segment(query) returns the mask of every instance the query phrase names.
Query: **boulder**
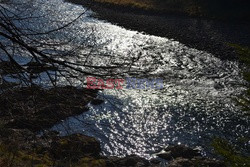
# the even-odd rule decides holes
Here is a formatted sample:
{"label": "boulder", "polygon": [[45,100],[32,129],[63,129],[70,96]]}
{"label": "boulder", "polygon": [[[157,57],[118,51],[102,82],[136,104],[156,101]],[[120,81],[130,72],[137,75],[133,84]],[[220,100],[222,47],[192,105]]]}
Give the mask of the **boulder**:
{"label": "boulder", "polygon": [[159,157],[166,160],[171,160],[179,157],[186,158],[190,159],[197,156],[201,156],[200,152],[198,151],[200,150],[197,150],[187,147],[183,145],[179,145],[175,146],[170,146],[165,149],[164,150],[162,153],[159,153],[157,154],[158,156]]}
{"label": "boulder", "polygon": [[150,167],[152,166],[149,161],[136,155],[130,155],[123,158],[111,157],[107,158],[109,159],[106,161],[106,163],[108,167]]}

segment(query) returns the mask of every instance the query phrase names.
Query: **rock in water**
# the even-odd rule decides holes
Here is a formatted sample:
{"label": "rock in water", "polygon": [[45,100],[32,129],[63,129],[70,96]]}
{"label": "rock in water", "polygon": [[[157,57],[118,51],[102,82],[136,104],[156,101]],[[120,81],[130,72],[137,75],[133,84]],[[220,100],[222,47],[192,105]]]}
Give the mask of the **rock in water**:
{"label": "rock in water", "polygon": [[188,158],[189,159],[197,156],[201,156],[200,152],[198,151],[200,150],[197,150],[187,147],[183,145],[179,145],[175,146],[169,146],[168,148],[164,149],[164,152],[159,154],[158,153],[158,157],[163,158],[161,159],[169,160],[174,159],[180,157],[184,158]]}

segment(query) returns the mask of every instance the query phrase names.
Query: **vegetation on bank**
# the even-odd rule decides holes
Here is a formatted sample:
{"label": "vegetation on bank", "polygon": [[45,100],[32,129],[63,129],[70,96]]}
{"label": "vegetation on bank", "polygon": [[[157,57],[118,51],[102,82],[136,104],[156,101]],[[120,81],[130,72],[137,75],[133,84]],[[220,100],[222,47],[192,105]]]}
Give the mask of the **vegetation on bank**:
{"label": "vegetation on bank", "polygon": [[151,10],[162,13],[174,13],[185,14],[193,16],[203,16],[212,18],[223,19],[250,19],[250,12],[249,10],[250,2],[246,0],[92,0],[92,1],[120,6],[136,8],[148,10]]}
{"label": "vegetation on bank", "polygon": [[243,110],[246,111],[249,116],[250,114],[250,48],[248,47],[241,46],[236,44],[228,44],[232,47],[237,51],[237,54],[241,63],[243,63],[244,66],[243,73],[244,80],[247,82],[246,85],[247,89],[237,101],[240,106],[242,106]]}
{"label": "vegetation on bank", "polygon": [[[228,142],[230,141],[223,139],[219,138],[215,138],[212,143],[212,147],[214,148],[216,154],[222,157],[227,165],[231,167],[242,167],[247,166],[250,164],[249,149],[250,148],[248,143],[250,140],[250,138],[240,138],[238,139],[238,143],[233,145]],[[241,106],[244,111],[246,111],[247,116],[249,116],[250,114],[250,48],[248,47],[241,46],[236,44],[229,44],[229,46],[230,46],[236,50],[239,60],[243,65],[244,67],[243,72],[243,76],[246,81],[246,85],[247,89],[237,100],[237,103]]]}
{"label": "vegetation on bank", "polygon": [[218,138],[216,138],[212,143],[212,145],[216,153],[224,158],[226,165],[232,167],[241,167],[248,166],[250,163],[250,157],[246,155],[248,153],[243,153],[242,148],[247,147],[248,147],[246,143],[247,143],[249,139],[245,138],[240,139],[238,146],[238,148],[232,145],[226,140]]}

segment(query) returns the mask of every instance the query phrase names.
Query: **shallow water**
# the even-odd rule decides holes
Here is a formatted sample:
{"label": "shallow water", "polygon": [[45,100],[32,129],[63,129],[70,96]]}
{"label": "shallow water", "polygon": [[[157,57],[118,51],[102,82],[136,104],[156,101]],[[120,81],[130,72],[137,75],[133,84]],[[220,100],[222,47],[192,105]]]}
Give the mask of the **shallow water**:
{"label": "shallow water", "polygon": [[[163,38],[125,29],[121,27],[91,17],[91,11],[88,11],[85,15],[72,25],[66,28],[60,35],[56,34],[44,37],[38,36],[44,40],[52,38],[60,40],[66,40],[71,37],[75,39],[59,49],[64,50],[71,49],[77,46],[85,45],[78,53],[79,57],[67,57],[70,61],[81,63],[87,62],[96,65],[106,65],[110,63],[110,56],[112,56],[113,62],[118,63],[130,61],[135,58],[136,60],[131,69],[141,71],[149,71],[140,75],[140,77],[152,79],[153,78],[160,78],[164,80],[164,89],[160,90],[133,90],[129,89],[117,90],[104,90],[98,95],[105,100],[105,103],[95,106],[90,105],[90,111],[63,121],[59,124],[54,126],[52,129],[60,131],[63,136],[72,133],[82,133],[95,137],[101,141],[102,150],[104,155],[112,155],[123,156],[127,154],[136,154],[148,158],[161,148],[171,144],[186,144],[190,146],[198,146],[203,149],[205,154],[210,154],[211,149],[209,145],[214,136],[224,137],[230,140],[235,140],[241,137],[249,135],[249,121],[235,104],[233,99],[245,89],[239,85],[243,82],[237,62],[226,61],[222,61],[211,54],[191,48],[171,39]],[[50,24],[50,28],[58,26],[54,20],[60,20],[66,23],[77,17],[84,9],[83,7],[63,2],[60,0],[49,1],[41,0],[32,1],[33,8],[37,8],[36,15],[50,13],[50,15],[45,15],[41,20],[34,20],[35,24],[26,25],[41,29]],[[76,85],[81,85],[85,79],[84,77],[77,81],[71,81]],[[118,71],[122,72],[128,70],[127,66],[121,67]],[[86,54],[94,48],[91,55],[86,58]],[[92,69],[84,69],[92,72]],[[63,84],[65,80],[59,81]],[[43,5],[39,5],[42,1]]]}

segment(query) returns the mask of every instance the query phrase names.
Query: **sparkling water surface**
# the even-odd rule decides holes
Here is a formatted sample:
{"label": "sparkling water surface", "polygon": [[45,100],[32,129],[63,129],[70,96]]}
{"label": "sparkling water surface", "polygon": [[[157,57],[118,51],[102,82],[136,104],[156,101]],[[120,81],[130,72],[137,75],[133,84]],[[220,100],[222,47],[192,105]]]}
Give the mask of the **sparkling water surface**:
{"label": "sparkling water surface", "polygon": [[[132,31],[92,17],[92,11],[87,11],[84,15],[58,35],[35,37],[45,41],[52,37],[59,40],[66,40],[70,38],[75,39],[59,49],[64,50],[71,49],[77,46],[82,46],[78,57],[69,57],[69,61],[99,65],[106,65],[110,63],[110,55],[114,56],[114,62],[126,62],[132,59],[137,59],[131,68],[135,70],[146,71],[140,76],[146,78],[162,78],[164,82],[164,90],[133,90],[129,89],[115,90],[104,90],[99,93],[99,97],[105,100],[103,104],[96,106],[89,104],[90,110],[80,115],[68,118],[51,129],[60,131],[63,136],[73,133],[81,133],[95,137],[100,141],[104,155],[124,156],[128,154],[136,154],[148,158],[161,148],[173,144],[185,144],[191,146],[199,146],[208,155],[211,150],[210,144],[214,136],[223,137],[235,141],[241,137],[249,136],[249,120],[235,104],[234,99],[245,89],[240,85],[244,82],[237,62],[221,60],[209,53],[191,48],[174,40],[150,35],[140,32]],[[36,29],[47,31],[58,26],[57,20],[67,23],[74,19],[85,10],[83,7],[58,0],[49,1],[45,0],[35,0],[30,3],[36,10],[35,15],[43,15],[42,19],[34,19],[34,24],[28,24],[24,22],[25,26],[31,26]],[[79,85],[86,79],[83,77],[81,81],[75,81],[75,85]],[[87,59],[85,54],[92,53]],[[121,67],[120,72],[126,69]],[[62,85],[65,80],[61,80]],[[85,69],[91,71],[92,69]]]}

